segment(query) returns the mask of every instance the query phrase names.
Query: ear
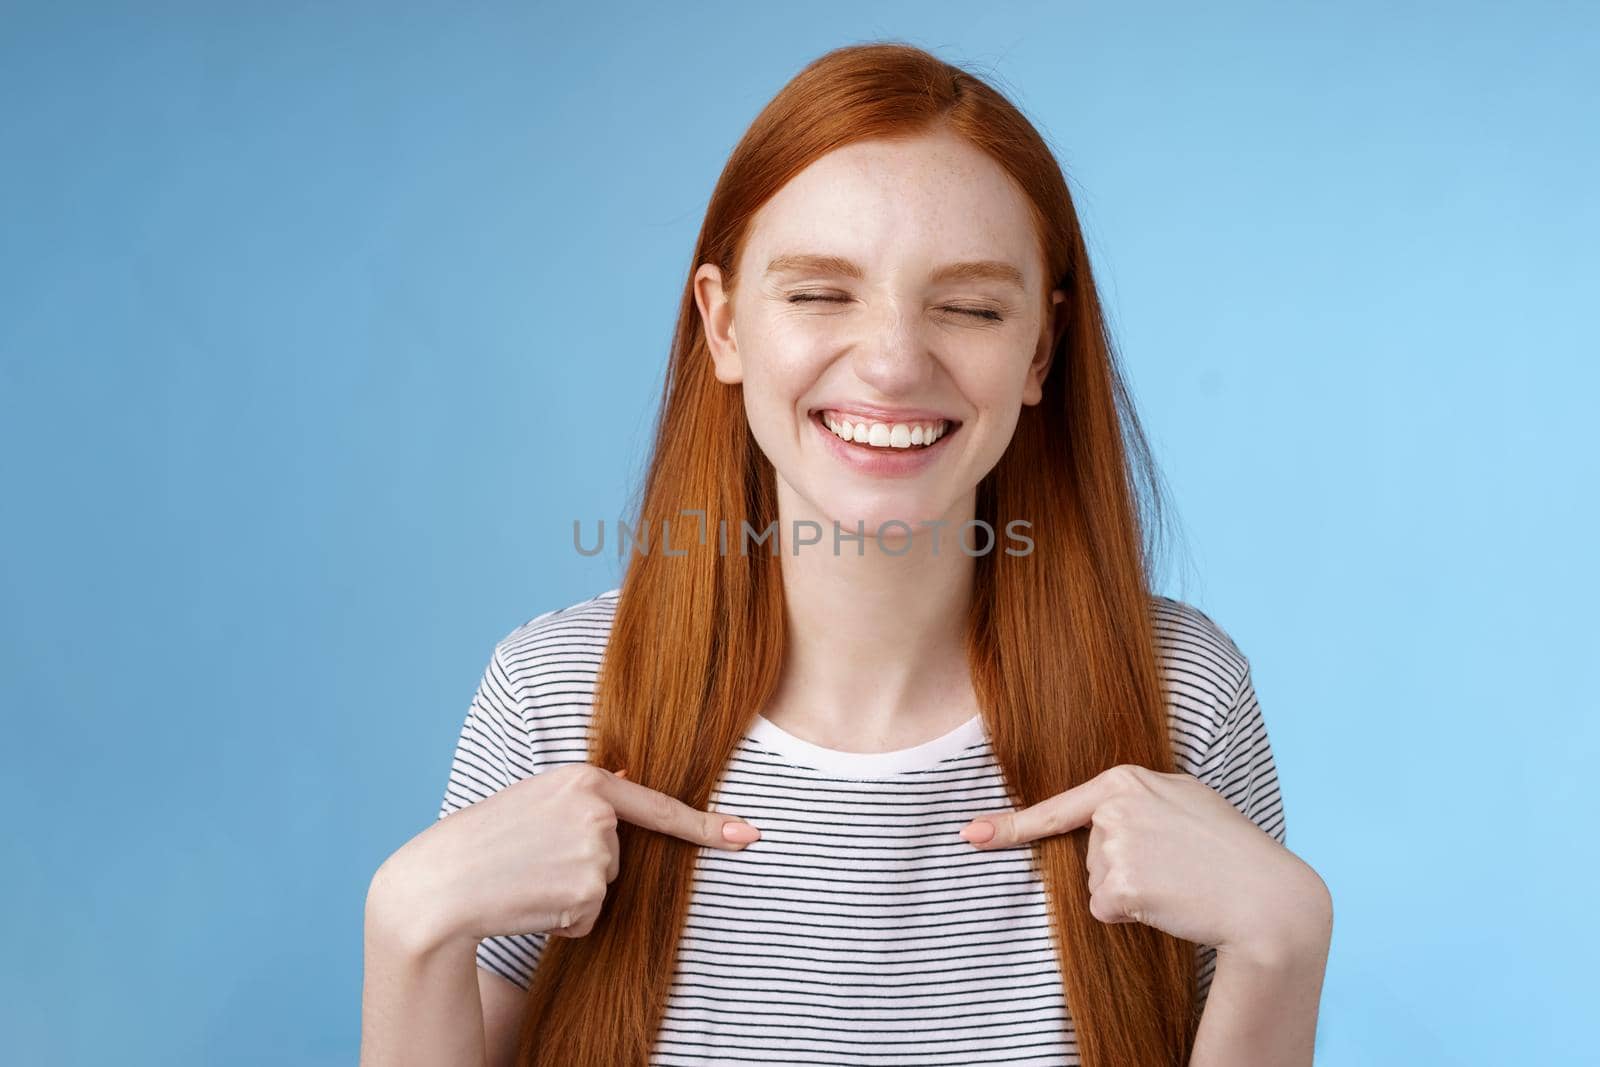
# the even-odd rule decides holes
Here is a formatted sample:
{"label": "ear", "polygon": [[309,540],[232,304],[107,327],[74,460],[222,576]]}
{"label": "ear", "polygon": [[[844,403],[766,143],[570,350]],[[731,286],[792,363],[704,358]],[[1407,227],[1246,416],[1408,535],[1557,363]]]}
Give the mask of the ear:
{"label": "ear", "polygon": [[1040,350],[1029,365],[1022,398],[1022,403],[1031,405],[1039,403],[1042,398],[1042,384],[1048,373],[1056,347],[1059,343],[1067,322],[1067,316],[1064,304],[1066,296],[1064,291],[1056,289],[1051,291],[1051,307],[1045,331],[1048,342],[1041,344]]}
{"label": "ear", "polygon": [[717,380],[725,384],[739,384],[742,380],[742,364],[737,349],[734,330],[732,297],[724,288],[721,269],[709,262],[698,266],[693,283],[695,300],[702,320],[703,331],[714,366],[714,374]]}

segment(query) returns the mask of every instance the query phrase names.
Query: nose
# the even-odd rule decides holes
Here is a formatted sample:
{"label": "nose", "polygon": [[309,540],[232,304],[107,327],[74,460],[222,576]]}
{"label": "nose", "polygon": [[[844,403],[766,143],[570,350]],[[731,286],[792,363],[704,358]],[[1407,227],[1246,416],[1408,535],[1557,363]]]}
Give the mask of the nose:
{"label": "nose", "polygon": [[914,394],[931,379],[934,371],[934,360],[923,332],[924,325],[919,316],[907,314],[902,303],[885,299],[875,313],[866,317],[867,327],[858,344],[854,346],[853,368],[859,379],[885,396]]}

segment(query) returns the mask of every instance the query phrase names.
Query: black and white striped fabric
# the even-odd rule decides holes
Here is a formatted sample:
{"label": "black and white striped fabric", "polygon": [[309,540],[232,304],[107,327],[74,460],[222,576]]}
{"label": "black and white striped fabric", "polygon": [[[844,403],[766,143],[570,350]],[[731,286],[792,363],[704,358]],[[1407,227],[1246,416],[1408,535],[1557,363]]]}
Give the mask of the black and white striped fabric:
{"label": "black and white striped fabric", "polygon": [[[1010,806],[980,718],[915,748],[879,753],[846,753],[809,744],[758,715],[714,789],[710,808],[740,815],[760,827],[763,838],[738,853],[702,847],[669,1000],[651,1059],[652,1065],[737,1065],[754,1064],[1077,1065],[1076,1040],[1052,943],[1042,883],[1032,870],[1028,848],[977,851],[956,835],[975,813]],[[594,681],[620,592],[619,588],[527,621],[497,644],[459,735],[439,819],[541,770],[585,760]],[[1167,683],[1170,731],[1180,768],[1205,782],[1281,843],[1285,824],[1273,755],[1245,656],[1208,615],[1180,601],[1157,596],[1153,616]],[[526,989],[547,940],[544,934],[507,933],[480,942],[478,964]],[[1203,1006],[1215,969],[1215,948],[1200,946],[1198,999]]]}

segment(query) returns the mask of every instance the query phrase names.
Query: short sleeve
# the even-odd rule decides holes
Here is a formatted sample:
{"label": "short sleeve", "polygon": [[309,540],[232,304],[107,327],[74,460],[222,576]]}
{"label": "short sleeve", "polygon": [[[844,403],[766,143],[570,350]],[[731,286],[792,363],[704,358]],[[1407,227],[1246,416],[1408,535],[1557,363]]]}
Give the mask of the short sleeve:
{"label": "short sleeve", "polygon": [[1274,756],[1270,745],[1265,721],[1255,692],[1251,670],[1247,661],[1239,685],[1226,710],[1219,731],[1209,744],[1199,778],[1282,845],[1286,843],[1286,827]]}
{"label": "short sleeve", "polygon": [[[490,796],[509,785],[535,773],[536,764],[531,755],[524,696],[519,693],[506,668],[503,645],[495,647],[464,720],[457,739],[438,816],[438,820]],[[527,990],[549,935],[532,933],[484,937],[475,952],[478,966],[489,970]]]}
{"label": "short sleeve", "polygon": [[[1281,844],[1286,844],[1286,825],[1274,756],[1269,741],[1266,725],[1254,686],[1247,660],[1240,681],[1222,713],[1220,725],[1208,745],[1198,778]],[[1203,1011],[1215,969],[1216,948],[1202,945],[1197,949],[1198,1013]]]}

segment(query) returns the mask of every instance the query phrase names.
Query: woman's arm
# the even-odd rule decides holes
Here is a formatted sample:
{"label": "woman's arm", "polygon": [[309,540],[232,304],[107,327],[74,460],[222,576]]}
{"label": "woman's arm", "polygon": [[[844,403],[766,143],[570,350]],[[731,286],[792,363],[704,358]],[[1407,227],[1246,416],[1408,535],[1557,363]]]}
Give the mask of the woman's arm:
{"label": "woman's arm", "polygon": [[506,786],[434,822],[384,861],[369,886],[364,920],[366,976],[363,991],[361,1067],[397,1067],[401,1065],[491,1067],[507,1062],[520,1031],[521,1011],[512,1009],[504,988],[486,999],[481,992],[477,954],[482,938],[516,930],[586,937],[598,921],[610,884],[620,872],[619,822],[665,834],[701,847],[737,851],[759,838],[759,830],[736,816],[689,807],[677,799],[585,762],[548,769]]}
{"label": "woman's arm", "polygon": [[483,1011],[477,976],[476,941],[456,935],[429,920],[414,899],[407,899],[406,880],[391,869],[392,856],[373,877],[366,901],[364,939],[365,948],[360,1067],[487,1065]]}
{"label": "woman's arm", "polygon": [[1311,1067],[1322,985],[1331,939],[1332,903],[1325,884],[1317,877],[1305,889],[1307,905],[1291,928],[1266,937],[1260,945],[1229,951],[1219,947],[1213,979],[1188,1067]]}

